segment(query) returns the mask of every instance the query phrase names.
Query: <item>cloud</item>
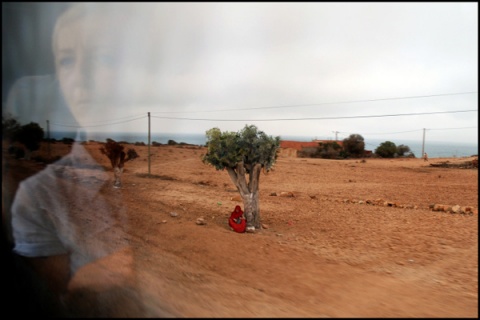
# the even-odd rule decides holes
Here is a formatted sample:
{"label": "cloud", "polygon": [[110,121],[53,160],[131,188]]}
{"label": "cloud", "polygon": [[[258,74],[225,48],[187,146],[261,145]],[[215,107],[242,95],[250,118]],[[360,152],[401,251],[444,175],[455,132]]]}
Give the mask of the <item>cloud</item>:
{"label": "cloud", "polygon": [[[233,130],[244,127],[244,122],[219,121],[223,119],[245,119],[275,133],[320,136],[330,135],[332,131],[356,132],[396,132],[433,127],[471,127],[477,125],[477,113],[403,117],[403,118],[316,120],[273,122],[254,122],[255,119],[316,117],[383,114],[454,110],[478,109],[478,94],[381,101],[372,101],[376,99],[477,91],[478,84],[478,4],[474,3],[152,3],[137,4],[134,18],[128,26],[143,32],[132,32],[132,42],[125,46],[125,54],[138,63],[126,69],[121,83],[136,97],[135,101],[116,110],[121,115],[144,113],[176,112],[177,117],[210,119],[218,121],[154,120],[161,122],[162,129],[202,132],[213,126]],[[463,139],[476,140],[476,131],[467,129],[458,131],[455,136]],[[231,110],[240,108],[264,108],[246,111],[210,112],[217,109]],[[451,131],[439,132],[439,139],[453,139]],[[272,106],[296,106],[289,108],[265,109]],[[331,104],[326,102],[355,102]]]}

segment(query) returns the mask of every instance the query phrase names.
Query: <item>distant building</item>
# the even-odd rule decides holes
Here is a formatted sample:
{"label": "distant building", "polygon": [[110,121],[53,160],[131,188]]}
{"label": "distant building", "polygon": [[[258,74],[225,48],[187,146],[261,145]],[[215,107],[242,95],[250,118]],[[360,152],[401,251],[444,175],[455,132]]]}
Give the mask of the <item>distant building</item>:
{"label": "distant building", "polygon": [[[306,149],[313,149],[318,147],[323,144],[332,143],[336,142],[339,146],[343,148],[343,140],[322,140],[302,141],[284,140],[280,140],[280,155],[287,157],[297,157],[299,152]],[[367,156],[372,154],[372,150],[365,150],[365,155]]]}
{"label": "distant building", "polygon": [[318,142],[314,141],[304,142],[306,141],[297,141],[285,140],[281,140],[280,143],[280,148],[287,149],[294,149],[298,151],[302,151],[300,150],[304,147],[316,147],[320,144]]}

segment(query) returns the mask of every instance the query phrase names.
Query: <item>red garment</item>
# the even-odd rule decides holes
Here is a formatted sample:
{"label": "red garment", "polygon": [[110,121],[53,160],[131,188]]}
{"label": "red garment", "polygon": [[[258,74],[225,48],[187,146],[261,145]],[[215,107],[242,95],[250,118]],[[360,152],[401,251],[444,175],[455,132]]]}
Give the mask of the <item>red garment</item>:
{"label": "red garment", "polygon": [[245,232],[246,226],[246,221],[243,217],[243,212],[240,206],[238,205],[237,205],[231,215],[229,219],[229,224],[236,232],[241,233]]}

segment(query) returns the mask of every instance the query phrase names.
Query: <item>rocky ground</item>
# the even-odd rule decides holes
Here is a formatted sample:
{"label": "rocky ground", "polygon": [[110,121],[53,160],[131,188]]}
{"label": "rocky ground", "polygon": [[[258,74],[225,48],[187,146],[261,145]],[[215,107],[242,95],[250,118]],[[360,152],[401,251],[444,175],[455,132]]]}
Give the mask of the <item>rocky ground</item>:
{"label": "rocky ground", "polygon": [[[218,171],[200,161],[205,149],[195,146],[165,146],[151,147],[150,175],[146,146],[125,145],[136,150],[140,157],[126,163],[121,189],[103,188],[105,195],[120,193],[128,213],[128,224],[135,260],[136,286],[139,290],[142,308],[126,310],[131,306],[113,305],[115,316],[241,317],[478,317],[478,168],[430,166],[434,162],[462,163],[478,158],[424,159],[392,159],[332,160],[279,157],[274,171],[260,177],[260,204],[263,229],[253,234],[239,234],[230,230],[227,219],[236,205],[244,205],[236,198],[238,194],[226,171]],[[27,160],[17,160],[4,152],[4,166],[2,184],[4,223],[8,226],[8,209],[18,181],[42,169],[44,164]],[[93,156],[107,169],[113,186],[113,174],[108,159],[99,152],[100,143],[90,142],[85,145]],[[68,152],[68,146],[58,143],[51,146],[54,155]],[[445,206],[442,212],[433,209],[440,204]],[[104,262],[114,267],[119,262]],[[201,217],[205,224],[196,224]]]}

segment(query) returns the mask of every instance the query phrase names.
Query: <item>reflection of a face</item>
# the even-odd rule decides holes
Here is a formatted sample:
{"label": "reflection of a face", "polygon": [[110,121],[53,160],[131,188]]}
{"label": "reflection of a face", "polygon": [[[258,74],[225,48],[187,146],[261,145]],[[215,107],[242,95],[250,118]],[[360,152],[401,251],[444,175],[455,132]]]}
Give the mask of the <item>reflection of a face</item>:
{"label": "reflection of a face", "polygon": [[62,91],[66,100],[75,116],[79,121],[92,119],[96,112],[96,107],[107,104],[113,100],[120,89],[117,82],[119,77],[120,55],[120,34],[116,28],[119,19],[110,19],[93,14],[88,16],[78,17],[72,21],[64,22],[59,29],[56,35],[54,51],[56,69]]}

